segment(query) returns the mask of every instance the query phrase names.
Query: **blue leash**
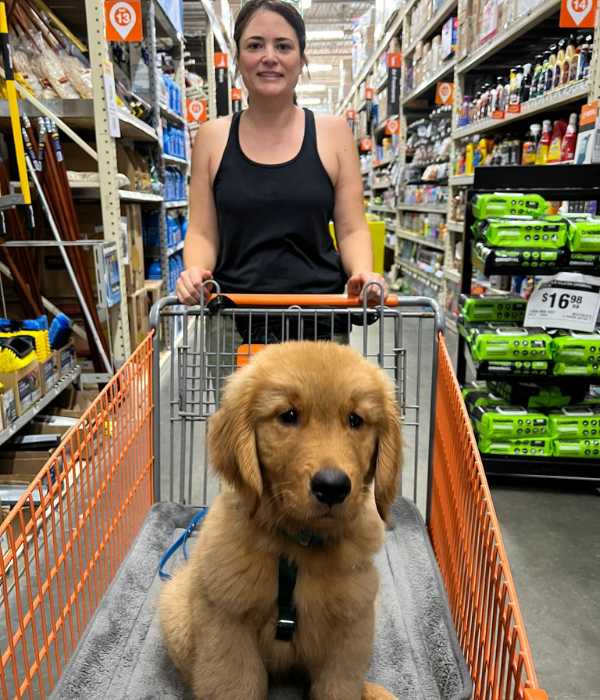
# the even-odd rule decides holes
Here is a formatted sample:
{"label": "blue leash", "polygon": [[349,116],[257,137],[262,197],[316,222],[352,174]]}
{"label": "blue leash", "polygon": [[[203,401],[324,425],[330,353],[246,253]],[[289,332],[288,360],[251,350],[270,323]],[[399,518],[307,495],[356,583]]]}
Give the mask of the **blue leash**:
{"label": "blue leash", "polygon": [[203,506],[193,517],[185,530],[175,542],[165,551],[160,560],[158,570],[159,576],[163,581],[167,581],[172,578],[170,574],[164,570],[165,565],[180,547],[183,547],[184,558],[187,560],[188,556],[187,551],[187,541],[190,537],[195,529],[203,521],[209,509]]}

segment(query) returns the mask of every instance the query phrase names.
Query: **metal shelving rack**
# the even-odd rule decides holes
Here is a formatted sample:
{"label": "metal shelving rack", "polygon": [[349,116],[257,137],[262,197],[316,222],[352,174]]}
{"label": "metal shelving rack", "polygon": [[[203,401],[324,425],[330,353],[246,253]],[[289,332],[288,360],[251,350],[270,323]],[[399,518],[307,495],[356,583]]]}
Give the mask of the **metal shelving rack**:
{"label": "metal shelving rack", "polygon": [[[374,69],[380,56],[387,50],[392,38],[400,36],[402,40],[402,73],[400,103],[401,134],[406,135],[409,114],[413,111],[424,113],[426,109],[423,97],[432,92],[436,82],[443,79],[453,80],[455,87],[454,94],[451,163],[454,159],[459,140],[479,134],[492,134],[497,130],[544,113],[548,110],[554,110],[600,97],[600,13],[597,19],[595,48],[593,52],[589,80],[572,83],[524,104],[519,114],[510,114],[503,120],[486,119],[463,127],[457,127],[457,118],[463,95],[466,76],[505,48],[552,16],[557,14],[560,8],[560,0],[542,0],[504,27],[499,27],[496,36],[477,47],[467,41],[458,47],[457,53],[407,94],[405,88],[406,67],[419,41],[428,38],[438,31],[445,19],[456,13],[459,25],[458,37],[467,37],[473,21],[471,0],[448,0],[438,7],[431,17],[411,34],[410,30],[411,14],[418,0],[408,0],[388,21],[388,29],[360,70],[348,93],[338,105],[337,112],[342,115],[349,107],[358,111],[365,106],[360,92],[365,84],[374,85]],[[448,182],[447,231],[444,264],[445,272],[439,296],[444,306],[459,278],[454,269],[454,247],[463,234],[464,220],[454,220],[451,216],[451,203],[461,189],[473,184],[473,175],[450,176]],[[394,213],[389,208],[369,205],[369,212],[384,214],[388,217]],[[401,141],[396,162],[405,164],[404,137]],[[392,271],[392,284],[400,266],[396,265]],[[396,235],[396,251],[402,239],[400,235]],[[398,210],[407,210],[411,205],[399,205]],[[365,175],[378,166],[371,165]],[[399,229],[398,213],[396,212],[397,229]]]}
{"label": "metal shelving rack", "polygon": [[[465,228],[463,236],[463,265],[460,285],[462,294],[470,294],[473,269],[473,239],[471,228],[474,222],[471,204],[475,194],[518,191],[524,193],[536,193],[550,201],[595,201],[600,205],[600,164],[592,165],[580,165],[508,167],[503,168],[489,167],[476,169],[473,187],[468,190]],[[573,459],[549,457],[501,456],[483,454],[482,459],[488,475],[534,479],[584,481],[600,484],[600,461],[592,459]],[[488,371],[483,364],[473,368],[475,379],[521,383],[532,382],[539,384],[572,387],[576,385],[588,387],[593,384],[600,383],[600,378],[497,374]],[[467,375],[467,351],[465,337],[458,335],[457,376],[460,383],[464,385]],[[562,270],[585,273],[600,276],[600,265],[592,269],[561,268],[540,270],[540,274],[553,274]],[[521,274],[534,273],[532,269],[518,268],[508,274]],[[491,274],[507,274],[506,268],[497,268]]]}

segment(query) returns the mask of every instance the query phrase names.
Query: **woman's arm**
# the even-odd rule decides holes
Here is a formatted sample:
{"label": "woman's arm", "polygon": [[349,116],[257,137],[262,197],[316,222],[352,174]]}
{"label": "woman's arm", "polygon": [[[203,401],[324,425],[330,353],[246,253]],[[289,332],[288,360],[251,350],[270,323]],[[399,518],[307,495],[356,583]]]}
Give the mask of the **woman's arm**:
{"label": "woman's arm", "polygon": [[222,123],[211,121],[201,126],[196,135],[192,153],[191,176],[189,195],[189,224],[184,246],[183,256],[185,269],[177,281],[176,291],[180,302],[187,304],[199,303],[202,283],[211,278],[216,262],[218,247],[218,230],[212,183],[210,156],[215,144],[216,131],[223,129]]}
{"label": "woman's arm", "polygon": [[[338,172],[335,184],[335,197],[334,218],[336,237],[343,265],[348,277],[347,291],[350,296],[358,296],[369,282],[377,282],[383,286],[386,292],[384,280],[379,274],[373,272],[373,259],[371,235],[364,215],[363,190],[359,159],[353,135],[343,118],[330,118],[330,135],[335,140],[338,165]],[[378,301],[379,293],[376,287],[369,291],[369,297]]]}

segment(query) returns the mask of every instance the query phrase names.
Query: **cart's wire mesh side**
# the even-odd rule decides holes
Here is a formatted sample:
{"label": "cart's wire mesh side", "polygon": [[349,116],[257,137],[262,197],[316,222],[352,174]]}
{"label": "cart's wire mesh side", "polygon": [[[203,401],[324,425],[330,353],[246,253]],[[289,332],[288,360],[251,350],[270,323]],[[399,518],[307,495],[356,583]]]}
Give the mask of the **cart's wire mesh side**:
{"label": "cart's wire mesh side", "polygon": [[60,446],[30,485],[0,527],[0,691],[3,698],[44,698],[53,688],[141,526],[152,503],[153,448],[152,431],[152,338],[148,336],[84,414],[77,427],[69,432]]}
{"label": "cart's wire mesh side", "polygon": [[191,308],[168,304],[163,307],[159,327],[173,352],[156,379],[161,414],[160,440],[155,451],[160,451],[159,472],[155,479],[161,498],[195,504],[209,504],[219,488],[209,468],[206,441],[207,421],[218,405],[227,377],[251,359],[252,354],[265,344],[290,340],[327,340],[349,343],[371,361],[383,368],[393,380],[404,423],[404,455],[403,492],[425,509],[427,497],[427,475],[430,450],[429,432],[435,382],[436,344],[440,321],[437,309],[426,301],[403,297],[396,308],[233,308],[225,305],[213,310],[202,306]]}
{"label": "cart's wire mesh side", "polygon": [[430,536],[445,584],[458,636],[474,682],[474,697],[488,699],[547,700],[547,694],[538,688],[532,657],[502,537],[475,439],[443,337],[440,347],[430,517],[428,523]]}

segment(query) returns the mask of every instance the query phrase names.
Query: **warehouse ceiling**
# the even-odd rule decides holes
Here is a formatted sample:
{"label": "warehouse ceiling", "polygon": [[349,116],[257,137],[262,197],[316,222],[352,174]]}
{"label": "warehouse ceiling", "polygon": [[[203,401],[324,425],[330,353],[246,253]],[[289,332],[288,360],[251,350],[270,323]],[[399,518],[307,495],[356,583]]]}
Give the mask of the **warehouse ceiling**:
{"label": "warehouse ceiling", "polygon": [[[346,73],[350,73],[352,52],[351,33],[352,19],[363,15],[375,3],[362,0],[312,0],[310,7],[302,11],[307,26],[308,38],[306,53],[309,61],[310,78],[305,76],[299,89],[299,101],[318,110],[333,111],[333,106],[338,98],[341,64]],[[197,66],[205,66],[205,46],[204,39],[207,29],[207,19],[201,0],[184,0],[184,24],[188,50]],[[320,40],[310,38],[311,31],[343,31],[343,37]],[[240,0],[235,0],[229,4],[232,17],[235,17],[241,5]],[[215,8],[219,10],[219,3],[214,3]]]}

